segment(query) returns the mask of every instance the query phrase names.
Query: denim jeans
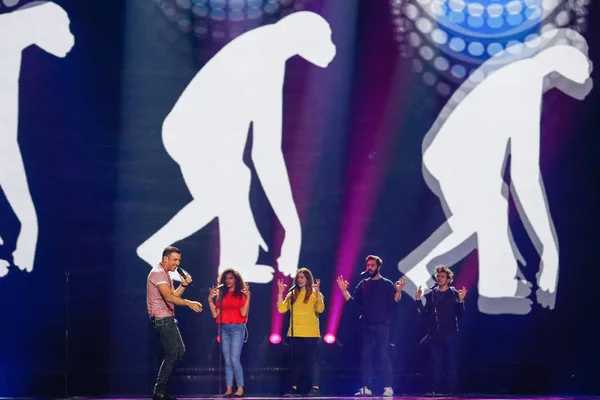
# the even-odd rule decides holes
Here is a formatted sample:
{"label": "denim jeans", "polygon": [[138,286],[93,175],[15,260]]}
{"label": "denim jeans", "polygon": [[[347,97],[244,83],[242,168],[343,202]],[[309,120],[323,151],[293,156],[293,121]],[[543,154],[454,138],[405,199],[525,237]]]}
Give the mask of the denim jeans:
{"label": "denim jeans", "polygon": [[179,330],[177,326],[177,320],[173,317],[156,318],[153,327],[158,334],[164,351],[164,358],[160,367],[154,388],[154,393],[166,393],[169,380],[177,363],[181,360],[185,352],[185,347]]}
{"label": "denim jeans", "polygon": [[442,383],[443,359],[444,352],[447,352],[447,390],[451,393],[458,393],[458,346],[459,338],[457,332],[434,340],[432,339],[429,344],[432,359],[433,379],[433,390],[437,392],[443,391],[441,387]]}
{"label": "denim jeans", "polygon": [[238,387],[244,387],[244,382],[243,371],[240,360],[244,337],[245,328],[244,324],[223,324],[221,330],[221,340],[225,366],[225,376],[226,386],[233,386],[233,378],[235,374],[235,380]]}

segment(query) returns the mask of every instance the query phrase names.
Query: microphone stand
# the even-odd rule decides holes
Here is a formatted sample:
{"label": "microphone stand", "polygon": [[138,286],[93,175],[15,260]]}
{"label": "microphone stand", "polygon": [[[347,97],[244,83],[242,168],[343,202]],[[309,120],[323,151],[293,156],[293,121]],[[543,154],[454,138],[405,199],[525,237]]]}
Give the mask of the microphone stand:
{"label": "microphone stand", "polygon": [[294,295],[295,287],[290,293],[290,324],[291,330],[290,328],[291,334],[291,377],[292,385],[291,384],[292,388],[294,384],[294,374],[295,362],[294,343],[295,339],[294,334],[293,314]]}
{"label": "microphone stand", "polygon": [[218,327],[219,349],[219,395],[223,395],[222,389],[223,373],[224,373],[222,357],[222,348],[223,344],[222,343],[223,339],[222,335],[223,303],[223,298],[221,289],[219,289],[219,295],[220,299],[219,308],[219,320]]}
{"label": "microphone stand", "polygon": [[65,362],[64,385],[64,393],[65,399],[68,399],[68,386],[69,364],[69,336],[68,332],[69,324],[69,278],[70,274],[69,270],[65,270]]}

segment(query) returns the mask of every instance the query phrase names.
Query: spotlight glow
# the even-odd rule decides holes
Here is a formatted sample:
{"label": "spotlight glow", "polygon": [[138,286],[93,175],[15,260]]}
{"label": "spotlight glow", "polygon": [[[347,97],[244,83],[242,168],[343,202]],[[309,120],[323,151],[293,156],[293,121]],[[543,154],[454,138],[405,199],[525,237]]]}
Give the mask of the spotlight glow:
{"label": "spotlight glow", "polygon": [[330,344],[332,344],[336,342],[336,336],[332,333],[327,333],[326,335],[325,333],[323,340],[324,338],[325,343]]}
{"label": "spotlight glow", "polygon": [[281,343],[282,339],[281,335],[277,333],[272,333],[269,337],[269,341],[273,344],[277,344]]}

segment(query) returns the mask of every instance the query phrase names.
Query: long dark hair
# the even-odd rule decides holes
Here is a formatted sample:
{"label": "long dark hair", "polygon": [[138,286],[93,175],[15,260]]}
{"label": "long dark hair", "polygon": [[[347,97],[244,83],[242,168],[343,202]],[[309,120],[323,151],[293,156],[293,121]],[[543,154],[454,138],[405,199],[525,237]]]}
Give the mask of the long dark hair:
{"label": "long dark hair", "polygon": [[220,276],[218,282],[223,285],[220,289],[220,298],[224,298],[229,290],[225,283],[225,279],[228,274],[234,275],[235,280],[235,284],[233,292],[233,297],[242,297],[243,293],[241,292],[245,285],[244,281],[239,272],[231,268],[228,268],[223,271]]}
{"label": "long dark hair", "polygon": [[[313,286],[314,280],[313,276],[311,272],[308,268],[302,268],[298,270],[293,282],[294,285],[298,285],[298,276],[301,274],[303,274],[307,281],[305,286],[306,290],[305,294],[304,303],[308,303],[309,299],[313,292]],[[299,286],[294,289],[294,302],[297,301],[297,298],[301,290]]]}

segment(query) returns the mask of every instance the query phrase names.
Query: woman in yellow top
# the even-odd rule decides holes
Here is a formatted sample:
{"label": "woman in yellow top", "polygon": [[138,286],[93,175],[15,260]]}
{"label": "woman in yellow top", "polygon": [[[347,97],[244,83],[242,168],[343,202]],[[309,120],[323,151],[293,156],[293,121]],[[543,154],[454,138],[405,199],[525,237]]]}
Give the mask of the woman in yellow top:
{"label": "woman in yellow top", "polygon": [[293,282],[293,288],[283,300],[283,293],[286,287],[282,280],[278,280],[278,296],[277,305],[279,313],[286,313],[291,307],[293,311],[290,320],[290,326],[287,336],[291,338],[294,355],[292,362],[292,386],[289,392],[284,395],[288,397],[296,396],[301,370],[308,369],[311,377],[312,387],[308,395],[312,397],[320,395],[319,386],[319,366],[317,356],[318,339],[320,338],[319,322],[318,315],[324,311],[324,298],[320,291],[320,280],[314,280],[311,271],[306,268],[301,268],[297,272]]}

